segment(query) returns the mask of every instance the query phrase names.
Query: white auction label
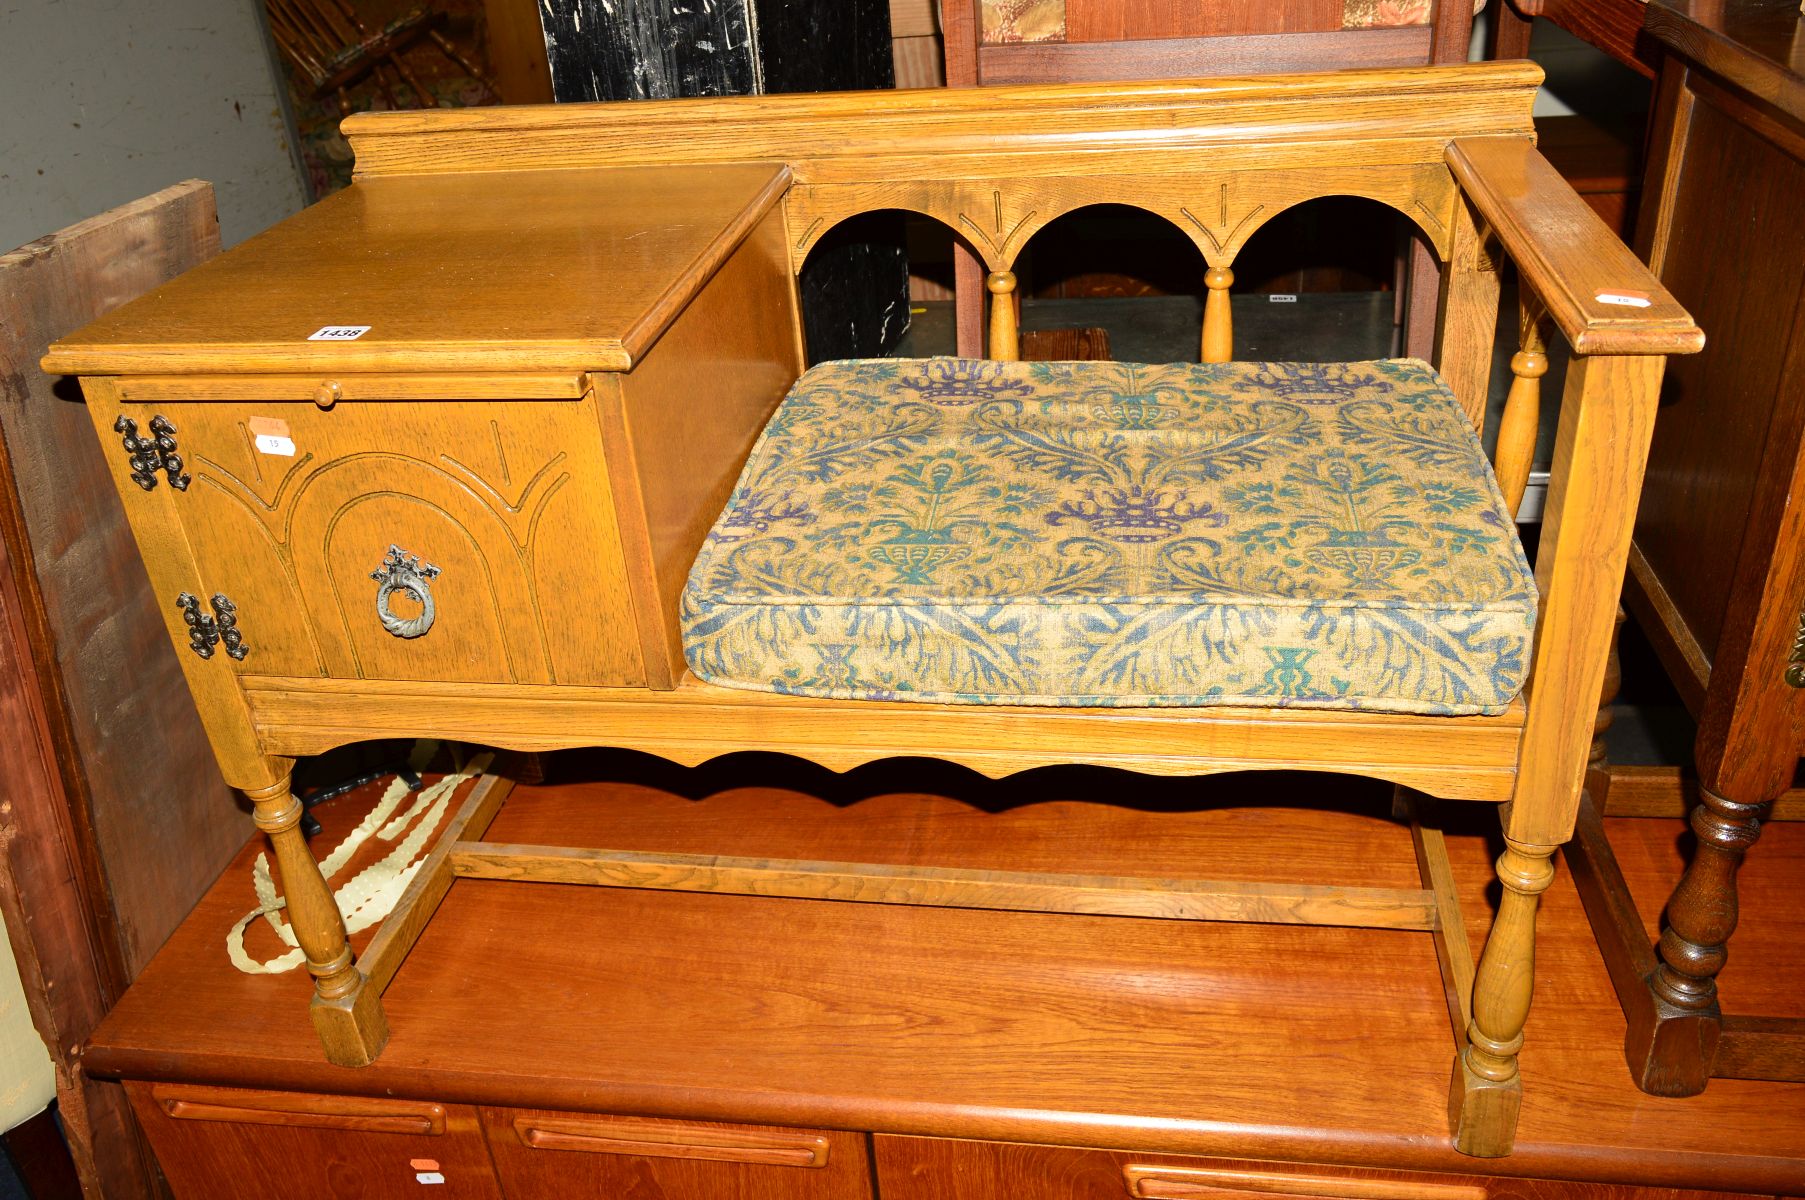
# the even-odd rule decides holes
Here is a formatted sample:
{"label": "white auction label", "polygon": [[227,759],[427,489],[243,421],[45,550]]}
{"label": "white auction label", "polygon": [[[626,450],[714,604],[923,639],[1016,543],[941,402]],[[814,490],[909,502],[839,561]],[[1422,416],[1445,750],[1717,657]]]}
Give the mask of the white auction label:
{"label": "white auction label", "polygon": [[1594,296],[1599,303],[1640,308],[1651,307],[1652,300],[1647,294],[1629,291],[1600,291]]}
{"label": "white auction label", "polygon": [[428,1185],[445,1183],[445,1176],[438,1172],[417,1172],[416,1177],[417,1183]]}
{"label": "white auction label", "polygon": [[296,453],[295,444],[291,438],[270,434],[255,436],[254,443],[259,451],[266,454],[293,457]]}
{"label": "white auction label", "polygon": [[1268,296],[1269,303],[1298,303],[1298,298],[1296,294],[1273,293]]}
{"label": "white auction label", "polygon": [[321,328],[309,336],[306,340],[331,341],[346,341],[355,340],[368,332],[371,327],[366,325],[330,325]]}

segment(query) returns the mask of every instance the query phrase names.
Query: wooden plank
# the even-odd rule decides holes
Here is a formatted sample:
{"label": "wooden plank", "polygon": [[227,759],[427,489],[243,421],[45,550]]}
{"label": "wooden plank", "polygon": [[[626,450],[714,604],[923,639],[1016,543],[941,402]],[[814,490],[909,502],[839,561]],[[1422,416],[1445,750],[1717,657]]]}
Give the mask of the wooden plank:
{"label": "wooden plank", "polygon": [[451,849],[452,870],[457,877],[940,907],[1194,920],[1416,930],[1435,929],[1436,909],[1433,893],[1406,889],[1313,886],[1300,884],[1198,881],[796,860],[461,842]]}
{"label": "wooden plank", "polygon": [[1265,33],[1215,39],[1163,38],[1115,42],[1021,43],[978,46],[978,74],[986,84],[1069,83],[1130,79],[1197,78],[1215,75],[1267,74],[1319,70],[1328,62],[1371,68],[1416,66],[1429,61],[1433,31],[1423,26],[1294,33]]}
{"label": "wooden plank", "polygon": [[1805,1082],[1805,1019],[1724,1016],[1712,1072],[1714,1077],[1796,1082]]}
{"label": "wooden plank", "polygon": [[0,590],[6,594],[0,639],[0,705],[0,773],[8,798],[0,895],[35,1022],[58,1063],[61,1120],[86,1187],[120,1197],[154,1195],[153,1174],[123,1094],[115,1084],[85,1078],[77,1051],[118,994],[174,929],[248,834],[249,822],[222,780],[187,689],[92,427],[72,381],[49,378],[37,366],[48,343],[218,253],[218,228],[211,186],[191,180],[0,255],[0,540]]}
{"label": "wooden plank", "polygon": [[[1610,817],[1685,818],[1697,801],[1697,781],[1690,769],[1676,766],[1614,764],[1609,767],[1609,783],[1602,815]],[[1795,787],[1782,794],[1773,804],[1767,821],[1805,821],[1805,789]]]}
{"label": "wooden plank", "polygon": [[492,772],[479,779],[396,904],[358,960],[369,986],[380,992],[385,991],[440,905],[452,881],[451,856],[454,843],[464,839],[479,839],[486,831],[515,785],[510,778]]}
{"label": "wooden plank", "polygon": [[[1704,334],[1647,267],[1632,254],[1526,138],[1456,138],[1447,150],[1447,161],[1466,193],[1496,232],[1505,249],[1578,355],[1655,355],[1696,353],[1704,344]],[[1624,306],[1604,298],[1627,293],[1648,301],[1645,307]]]}
{"label": "wooden plank", "polygon": [[1498,716],[1453,717],[1294,708],[1262,709],[1240,707],[1107,709],[826,700],[717,687],[687,677],[671,690],[240,676],[263,744],[273,753],[306,754],[377,737],[448,737],[519,750],[618,745],[695,766],[734,748],[754,745],[841,771],[888,758],[932,756],[997,778],[1036,767],[1078,764],[1117,767],[1155,775],[1196,775],[1263,768],[1343,772],[1400,783],[1442,798],[1501,801],[1512,798],[1525,708],[1520,699]]}
{"label": "wooden plank", "polygon": [[551,103],[554,99],[545,40],[537,5],[511,0],[482,0],[487,40],[487,59],[503,104]]}
{"label": "wooden plank", "polygon": [[1690,713],[1696,717],[1703,709],[1711,673],[1710,656],[1694,635],[1657,572],[1653,568],[1640,548],[1632,541],[1627,568],[1624,599],[1627,607],[1633,611]]}
{"label": "wooden plank", "polygon": [[1563,848],[1563,855],[1588,916],[1602,958],[1622,1007],[1644,1004],[1645,980],[1655,967],[1655,953],[1606,834],[1601,819],[1588,794],[1582,796],[1573,839]]}
{"label": "wooden plank", "polygon": [[1412,796],[1406,800],[1420,877],[1434,898],[1437,914],[1435,943],[1438,962],[1448,1003],[1448,1014],[1456,1047],[1464,1046],[1472,1009],[1472,990],[1476,967],[1450,865],[1445,837],[1441,829],[1423,823],[1423,802]]}

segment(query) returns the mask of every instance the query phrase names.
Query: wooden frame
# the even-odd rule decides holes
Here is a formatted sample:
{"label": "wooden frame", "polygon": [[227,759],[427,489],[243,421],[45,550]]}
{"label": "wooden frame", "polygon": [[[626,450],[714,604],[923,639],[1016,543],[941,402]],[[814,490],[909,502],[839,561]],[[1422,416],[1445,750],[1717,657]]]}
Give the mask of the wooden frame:
{"label": "wooden frame", "polygon": [[[765,863],[492,846],[474,841],[499,801],[499,784],[468,800],[459,826],[358,968],[318,870],[300,837],[288,777],[292,756],[362,739],[428,733],[525,750],[615,744],[690,763],[749,748],[793,754],[833,768],[896,755],[931,755],[996,776],[1047,764],[1090,763],[1164,774],[1311,767],[1375,776],[1445,799],[1506,802],[1502,908],[1469,982],[1465,943],[1445,937],[1440,949],[1458,1044],[1450,1082],[1450,1125],[1459,1150],[1486,1157],[1509,1153],[1522,1086],[1515,1061],[1529,1004],[1537,897],[1552,878],[1551,854],[1573,829],[1625,554],[1665,354],[1696,351],[1703,338],[1687,316],[1534,151],[1529,109],[1541,72],[1522,63],[1156,84],[1066,85],[361,115],[345,123],[366,183],[394,176],[466,176],[472,189],[504,172],[587,167],[781,163],[784,237],[792,276],[813,238],[840,220],[875,208],[910,207],[972,233],[994,294],[1007,295],[1025,232],[1077,206],[1134,202],[1179,222],[1207,256],[1215,281],[1200,344],[1217,359],[1233,352],[1227,285],[1236,248],[1261,221],[1306,198],[1355,191],[1404,211],[1448,263],[1437,362],[1475,426],[1483,419],[1500,260],[1508,254],[1575,355],[1562,402],[1555,467],[1536,578],[1541,594],[1530,697],[1497,716],[1448,718],[1296,709],[1050,709],[827,701],[723,689],[686,678],[648,687],[406,682],[189,672],[230,778],[251,796],[283,870],[292,922],[317,982],[313,1016],[332,1062],[367,1064],[387,1039],[379,994],[455,874],[872,900],[1245,919],[1386,923],[1457,931],[1444,857],[1432,832],[1418,833],[1423,891],[1384,896],[1174,881],[1049,878],[816,863]],[[158,371],[190,371],[281,372],[287,347],[158,346]],[[134,525],[155,575],[186,561],[177,521],[155,496],[134,509]],[[46,361],[103,374],[143,348],[74,341]],[[1015,356],[1013,308],[996,305],[991,355]],[[97,423],[121,383],[91,379]],[[1647,307],[1624,309],[1598,297],[1626,289],[1647,294]]]}

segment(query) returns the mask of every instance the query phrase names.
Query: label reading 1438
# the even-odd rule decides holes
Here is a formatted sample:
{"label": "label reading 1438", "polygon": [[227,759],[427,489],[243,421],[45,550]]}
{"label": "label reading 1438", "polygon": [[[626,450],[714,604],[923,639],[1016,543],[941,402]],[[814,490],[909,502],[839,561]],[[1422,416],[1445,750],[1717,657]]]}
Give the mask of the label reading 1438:
{"label": "label reading 1438", "polygon": [[321,328],[308,336],[307,341],[346,341],[355,340],[368,332],[371,327],[366,325],[330,325]]}

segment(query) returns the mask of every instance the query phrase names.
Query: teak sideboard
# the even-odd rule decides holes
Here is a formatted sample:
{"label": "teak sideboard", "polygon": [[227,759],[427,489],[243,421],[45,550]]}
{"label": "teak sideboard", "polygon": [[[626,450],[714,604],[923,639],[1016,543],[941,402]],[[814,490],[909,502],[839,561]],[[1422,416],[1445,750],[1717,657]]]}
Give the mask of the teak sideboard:
{"label": "teak sideboard", "polygon": [[[1576,813],[1663,356],[1698,350],[1701,331],[1533,150],[1534,66],[1489,64],[1240,80],[1032,87],[363,115],[344,125],[359,158],[356,186],[52,346],[45,368],[79,376],[226,779],[248,793],[276,851],[293,926],[317,983],[312,1015],[331,1062],[369,1064],[389,1036],[380,998],[455,875],[968,907],[1414,929],[1436,934],[1456,1043],[1448,1105],[1456,1146],[1473,1155],[1509,1153],[1522,1089],[1516,1061],[1532,990],[1535,911]],[[1191,237],[1211,269],[1201,344],[1206,362],[1230,358],[1233,256],[1274,213],[1329,193],[1368,196],[1403,213],[1447,263],[1436,367],[1469,420],[1483,419],[1502,258],[1515,260],[1531,297],[1498,459],[1506,497],[1521,495],[1547,323],[1573,346],[1536,582],[1540,595],[1531,690],[1494,717],[1226,707],[1087,709],[822,700],[707,686],[685,672],[677,594],[762,425],[806,361],[794,276],[812,247],[843,218],[883,208],[917,210],[954,228],[985,261],[990,292],[1007,300],[1015,256],[1040,227],[1086,204],[1131,203],[1166,217]],[[481,789],[359,962],[298,824],[291,760],[365,738],[445,737],[528,751],[590,745],[627,747],[691,765],[743,748],[792,754],[836,770],[894,756],[940,758],[992,776],[1073,762],[1170,776],[1305,766],[1377,778],[1435,797],[1505,804],[1504,900],[1476,967],[1429,840],[1422,890],[1210,884],[477,845],[507,789]],[[991,305],[990,356],[1017,357],[1013,305]]]}

